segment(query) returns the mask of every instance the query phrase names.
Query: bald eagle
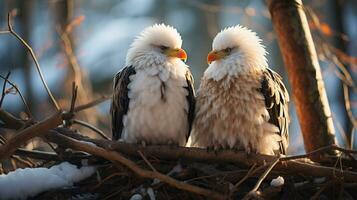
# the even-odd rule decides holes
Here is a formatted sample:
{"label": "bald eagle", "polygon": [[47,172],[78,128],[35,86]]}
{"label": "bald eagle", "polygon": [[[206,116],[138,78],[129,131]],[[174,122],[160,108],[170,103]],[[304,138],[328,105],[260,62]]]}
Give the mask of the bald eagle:
{"label": "bald eagle", "polygon": [[195,98],[192,75],[188,67],[184,62],[187,57],[186,52],[181,48],[182,44],[182,40],[180,35],[175,28],[162,24],[157,24],[147,28],[134,40],[127,54],[126,61],[126,66],[114,77],[114,92],[111,106],[112,128],[112,138],[115,140],[121,139],[129,143],[160,144],[174,144],[182,146],[186,144],[190,132],[194,114]]}
{"label": "bald eagle", "polygon": [[253,152],[272,155],[277,154],[285,154],[288,144],[288,127],[289,123],[288,106],[289,96],[280,76],[268,67],[265,49],[256,33],[240,25],[224,29],[213,39],[212,50],[208,55],[207,59],[209,66],[204,73],[197,95],[196,115],[191,136],[191,146],[220,149],[222,148],[239,149],[249,152]]}

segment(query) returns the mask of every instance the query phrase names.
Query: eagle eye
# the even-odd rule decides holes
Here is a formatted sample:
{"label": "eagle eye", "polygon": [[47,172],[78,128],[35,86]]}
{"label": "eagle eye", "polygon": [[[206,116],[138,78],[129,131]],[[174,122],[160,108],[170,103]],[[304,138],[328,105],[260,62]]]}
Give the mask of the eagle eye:
{"label": "eagle eye", "polygon": [[232,50],[232,48],[227,48],[225,49],[224,50],[225,53],[230,53]]}
{"label": "eagle eye", "polygon": [[159,48],[163,51],[168,49],[169,47],[162,45],[160,45]]}

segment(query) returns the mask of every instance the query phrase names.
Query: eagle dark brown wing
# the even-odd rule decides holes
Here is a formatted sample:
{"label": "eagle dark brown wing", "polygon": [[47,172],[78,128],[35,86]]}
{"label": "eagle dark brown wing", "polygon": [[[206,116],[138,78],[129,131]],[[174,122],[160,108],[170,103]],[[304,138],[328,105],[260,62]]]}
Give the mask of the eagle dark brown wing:
{"label": "eagle dark brown wing", "polygon": [[188,93],[187,100],[189,108],[188,111],[188,118],[189,128],[188,132],[186,136],[186,141],[188,140],[189,136],[192,126],[195,114],[195,103],[196,105],[194,86],[194,80],[192,75],[190,71],[188,69],[185,76],[186,76],[187,87],[184,87],[187,89]]}
{"label": "eagle dark brown wing", "polygon": [[288,145],[289,138],[288,127],[290,121],[289,117],[288,110],[289,95],[282,81],[282,78],[275,72],[268,68],[264,72],[261,84],[261,91],[264,96],[266,106],[270,116],[269,123],[276,125],[279,129],[282,140],[280,143],[280,154],[286,154],[286,150]]}
{"label": "eagle dark brown wing", "polygon": [[130,82],[130,76],[136,73],[134,68],[135,67],[131,66],[123,68],[119,73],[117,73],[114,79],[114,88],[112,102],[111,106],[112,130],[112,138],[113,140],[117,140],[121,138],[121,135],[123,127],[123,118],[126,113],[127,115],[129,104],[128,91],[129,93],[128,85]]}

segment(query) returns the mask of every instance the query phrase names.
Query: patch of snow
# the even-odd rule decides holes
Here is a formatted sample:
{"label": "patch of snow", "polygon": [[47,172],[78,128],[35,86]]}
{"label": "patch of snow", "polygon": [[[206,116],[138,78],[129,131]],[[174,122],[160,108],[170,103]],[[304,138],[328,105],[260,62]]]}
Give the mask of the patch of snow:
{"label": "patch of snow", "polygon": [[151,200],[156,200],[156,197],[154,191],[150,186],[148,189],[147,187],[147,193],[150,199]]}
{"label": "patch of snow", "polygon": [[73,165],[67,162],[61,163],[61,164],[53,166],[50,168],[32,168],[18,169],[5,175],[5,174],[0,175],[0,193],[1,199],[25,199],[29,197],[32,197],[42,192],[52,189],[72,186],[76,182],[80,181],[90,176],[96,171],[96,167],[90,166],[84,166],[78,169],[76,165]]}
{"label": "patch of snow", "polygon": [[275,187],[279,187],[283,185],[284,185],[284,178],[280,176],[278,176],[278,177],[272,180],[270,184],[271,186]]}
{"label": "patch of snow", "polygon": [[96,177],[98,182],[101,182],[102,180],[101,176],[99,172],[100,171],[96,171]]}
{"label": "patch of snow", "polygon": [[318,178],[316,178],[312,181],[315,182],[313,183],[320,184],[326,181],[326,177],[322,177]]}
{"label": "patch of snow", "polygon": [[155,185],[160,183],[161,181],[159,179],[155,178],[152,183],[152,185]]}
{"label": "patch of snow", "polygon": [[129,199],[132,200],[142,200],[143,198],[141,194],[135,194]]}
{"label": "patch of snow", "polygon": [[179,173],[183,171],[183,169],[180,163],[179,163],[166,175],[170,176],[174,174]]}
{"label": "patch of snow", "polygon": [[302,181],[304,182],[299,182],[294,184],[294,187],[300,187],[309,183],[309,181]]}
{"label": "patch of snow", "polygon": [[89,160],[87,159],[83,159],[82,158],[81,163],[83,166],[88,166],[89,164],[88,165]]}

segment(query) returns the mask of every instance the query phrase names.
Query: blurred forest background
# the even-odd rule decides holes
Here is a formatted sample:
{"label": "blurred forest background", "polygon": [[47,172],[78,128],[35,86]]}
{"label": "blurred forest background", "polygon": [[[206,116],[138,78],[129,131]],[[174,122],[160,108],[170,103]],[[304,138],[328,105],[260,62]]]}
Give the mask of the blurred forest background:
{"label": "blurred forest background", "polygon": [[[63,108],[68,108],[70,104],[72,85],[73,80],[79,85],[78,104],[83,104],[104,95],[110,95],[112,88],[112,77],[125,65],[125,57],[130,44],[136,36],[146,27],[156,23],[164,23],[176,27],[183,37],[183,47],[188,53],[188,63],[194,75],[196,89],[200,82],[200,78],[207,66],[206,55],[210,51],[213,37],[224,27],[240,24],[256,31],[263,40],[268,52],[269,65],[284,77],[284,81],[291,92],[268,10],[264,0],[221,0],[217,1],[201,0],[108,0],[104,1],[90,0],[0,0],[0,30],[7,30],[7,13],[16,7],[17,15],[14,19],[14,28],[32,47],[38,58],[48,85]],[[352,78],[356,78],[357,62],[357,39],[357,0],[311,0],[303,1],[318,54],[334,122],[338,144],[350,148],[357,145],[353,140],[355,119],[348,115],[341,77],[341,70],[350,74]],[[0,34],[0,74],[5,77],[11,70],[10,80],[17,84],[24,96],[35,119],[41,119],[51,114],[54,110],[41,83],[32,60],[19,41],[9,34]],[[94,108],[87,110],[79,116],[82,120],[95,125],[110,134],[109,115],[109,100]],[[290,101],[290,109],[291,121],[289,154],[304,153],[304,146],[293,101]],[[4,109],[22,117],[26,117],[21,99],[15,94],[15,90],[9,90],[2,105]],[[349,94],[352,114],[357,111],[357,99],[355,88],[352,84]]]}

